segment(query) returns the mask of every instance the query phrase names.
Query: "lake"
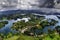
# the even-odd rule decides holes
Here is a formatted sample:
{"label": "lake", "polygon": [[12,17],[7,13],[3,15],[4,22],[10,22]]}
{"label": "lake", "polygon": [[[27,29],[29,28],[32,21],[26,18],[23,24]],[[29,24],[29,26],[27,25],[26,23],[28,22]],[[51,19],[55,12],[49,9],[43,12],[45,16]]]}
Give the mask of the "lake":
{"label": "lake", "polygon": [[[15,30],[11,30],[11,28],[13,24],[14,23],[18,21],[25,20],[25,22],[29,21],[27,20],[31,18],[28,17],[28,18],[23,18],[21,19],[17,18],[17,20],[11,19],[13,20],[0,20],[0,22],[3,21],[8,21],[8,25],[7,23],[3,28],[0,29],[0,33],[5,33],[12,32],[10,31],[17,32]],[[47,32],[49,27],[52,31],[57,25],[60,25],[60,19],[58,19],[58,17],[54,15],[45,15],[45,19],[49,19],[53,19],[58,21],[58,23],[54,26],[45,27],[43,30],[43,32]],[[49,21],[51,20],[47,20]]]}

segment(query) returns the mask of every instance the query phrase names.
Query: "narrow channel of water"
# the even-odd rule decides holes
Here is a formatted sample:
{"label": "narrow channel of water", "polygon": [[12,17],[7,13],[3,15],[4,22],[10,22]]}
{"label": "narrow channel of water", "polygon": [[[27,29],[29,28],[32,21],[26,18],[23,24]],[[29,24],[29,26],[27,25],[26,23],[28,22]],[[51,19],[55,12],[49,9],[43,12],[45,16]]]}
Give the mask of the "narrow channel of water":
{"label": "narrow channel of water", "polygon": [[[60,27],[60,19],[58,19],[58,17],[54,15],[49,15],[44,17],[47,19],[52,19],[53,19],[59,22],[56,24],[57,25],[45,27],[43,30],[43,32],[47,33],[48,29],[54,30],[56,26],[58,26],[59,25]],[[48,21],[49,21],[50,20],[48,20]]]}
{"label": "narrow channel of water", "polygon": [[24,18],[20,19],[19,18],[16,20],[0,20],[0,22],[3,21],[8,21],[8,25],[7,23],[4,27],[0,29],[0,33],[7,33],[11,31],[11,26],[12,28],[13,23],[18,21],[25,20],[25,22],[29,21],[27,20],[31,18],[28,17],[28,18]]}
{"label": "narrow channel of water", "polygon": [[[3,33],[7,33],[11,31],[11,28],[14,22],[21,21],[22,20],[29,21],[27,20],[31,18],[21,18],[23,19],[11,20],[2,20],[4,21],[8,21],[8,25],[7,23],[3,28],[0,29],[0,33],[3,32]],[[45,27],[43,30],[43,32],[47,32],[47,31],[49,27],[52,31],[57,25],[60,25],[60,19],[56,18],[58,17],[53,15],[48,16],[50,15],[44,17],[47,19],[53,19],[58,21],[58,23],[54,26]],[[1,19],[0,22],[2,21]]]}

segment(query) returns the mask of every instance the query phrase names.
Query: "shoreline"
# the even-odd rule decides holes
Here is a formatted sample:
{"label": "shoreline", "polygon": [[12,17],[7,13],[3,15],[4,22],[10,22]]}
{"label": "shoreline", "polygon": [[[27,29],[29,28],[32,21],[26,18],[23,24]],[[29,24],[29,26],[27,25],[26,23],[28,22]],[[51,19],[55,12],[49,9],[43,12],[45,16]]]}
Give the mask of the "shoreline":
{"label": "shoreline", "polygon": [[4,15],[3,14],[5,15],[9,13],[9,14],[22,13],[35,13],[43,15],[60,15],[60,9],[48,8],[37,8],[25,9],[19,9],[15,8],[14,10],[14,8],[12,9],[8,8],[10,9],[5,8],[7,9],[0,10],[0,15]]}

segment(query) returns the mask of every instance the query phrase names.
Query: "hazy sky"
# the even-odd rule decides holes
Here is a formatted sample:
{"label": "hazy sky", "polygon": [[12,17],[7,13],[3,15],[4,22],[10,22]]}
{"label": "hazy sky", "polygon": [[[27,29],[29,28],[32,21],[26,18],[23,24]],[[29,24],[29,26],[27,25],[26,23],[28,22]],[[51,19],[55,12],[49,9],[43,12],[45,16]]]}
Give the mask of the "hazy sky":
{"label": "hazy sky", "polygon": [[[17,8],[26,9],[33,8],[37,8],[43,5],[45,5],[44,3],[48,0],[0,0],[0,9],[5,8]],[[54,5],[54,7],[59,8],[60,8],[60,4],[56,4],[58,5]],[[49,1],[50,1],[51,0],[49,0]],[[43,6],[43,7],[44,7],[45,6]]]}

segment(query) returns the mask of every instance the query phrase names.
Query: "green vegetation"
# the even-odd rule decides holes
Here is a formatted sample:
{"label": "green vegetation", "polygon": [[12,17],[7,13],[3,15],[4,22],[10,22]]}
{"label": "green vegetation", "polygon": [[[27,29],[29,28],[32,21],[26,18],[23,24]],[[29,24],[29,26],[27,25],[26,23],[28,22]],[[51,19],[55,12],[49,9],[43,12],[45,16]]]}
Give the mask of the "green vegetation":
{"label": "green vegetation", "polygon": [[60,34],[60,26],[57,26],[55,27],[58,33]]}
{"label": "green vegetation", "polygon": [[39,24],[43,26],[43,27],[48,26],[53,26],[57,23],[59,22],[57,21],[52,19],[48,19],[43,21]]}
{"label": "green vegetation", "polygon": [[[30,36],[23,34],[19,33],[21,34],[13,34],[13,37],[11,34],[13,33],[8,34],[6,34],[8,35],[3,37],[5,38],[2,37],[3,40],[60,40],[60,38],[59,34],[55,31],[51,31],[47,34],[43,34],[36,36]],[[50,34],[50,32],[51,32],[51,33]]]}
{"label": "green vegetation", "polygon": [[8,20],[15,19],[16,20],[18,18],[22,18],[31,17],[32,18],[36,16],[37,17],[42,17],[39,19],[43,19],[45,17],[43,16],[37,16],[33,14],[29,13],[26,14],[25,12],[25,14],[21,13],[14,13],[16,14],[4,15],[1,17],[0,16],[0,20]]}
{"label": "green vegetation", "polygon": [[21,18],[23,17],[23,16],[19,14],[14,14],[10,15],[3,15],[0,19],[1,20],[5,20],[3,19],[8,20],[14,19]]}
{"label": "green vegetation", "polygon": [[[60,40],[60,37],[58,32],[54,30],[53,31],[49,30],[48,29],[48,33],[46,34],[40,31],[44,31],[42,30],[47,26],[48,27],[49,26],[53,26],[57,23],[59,22],[57,21],[52,19],[48,19],[44,20],[46,18],[42,17],[44,16],[38,17],[31,15],[29,15],[29,16],[31,19],[27,22],[23,21],[19,21],[13,24],[12,29],[18,31],[18,34],[15,40]],[[8,40],[13,38],[14,37],[16,36],[13,36],[13,37],[6,39]],[[43,20],[43,21],[42,22],[42,20]],[[18,38],[17,39],[17,37],[18,37]]]}
{"label": "green vegetation", "polygon": [[[23,16],[20,14],[14,14],[16,15],[11,15],[7,17],[2,18],[5,19],[10,19],[8,20],[12,19],[16,19],[21,17],[22,18],[26,17],[24,18],[29,17],[30,17],[29,21],[25,22],[24,20],[13,23],[13,26],[11,28],[12,30],[16,30],[18,32],[10,32],[6,34],[0,33],[0,40],[60,40],[60,26],[57,26],[54,30],[48,29],[48,33],[44,33],[43,30],[46,26],[47,27],[52,26],[52,27],[57,23],[59,22],[53,19],[46,19],[46,21],[44,16],[40,16],[29,14],[23,15]],[[5,22],[5,24],[6,24],[6,23]],[[1,25],[1,24],[0,23],[0,25]]]}
{"label": "green vegetation", "polygon": [[7,24],[9,23],[6,21],[2,21],[4,22],[0,22],[0,28],[4,27],[6,23]]}
{"label": "green vegetation", "polygon": [[16,20],[18,18],[22,18],[27,17],[27,15],[18,13],[14,13],[16,14],[4,15],[1,17],[0,16],[0,20],[8,20],[15,19]]}
{"label": "green vegetation", "polygon": [[[23,33],[28,30],[29,33],[30,31],[34,33],[35,34],[34,32],[37,30],[42,30],[47,26],[48,27],[49,26],[53,26],[57,23],[59,22],[57,21],[52,19],[48,19],[44,20],[45,19],[39,19],[42,17],[38,18],[37,18],[33,16],[29,17],[32,18],[27,22],[23,21],[19,21],[13,24],[12,29],[16,30],[17,31],[22,32],[23,30]],[[43,20],[43,21],[42,22],[42,20]],[[40,33],[39,32],[39,34],[40,34]]]}

